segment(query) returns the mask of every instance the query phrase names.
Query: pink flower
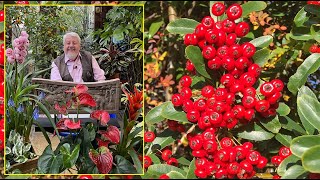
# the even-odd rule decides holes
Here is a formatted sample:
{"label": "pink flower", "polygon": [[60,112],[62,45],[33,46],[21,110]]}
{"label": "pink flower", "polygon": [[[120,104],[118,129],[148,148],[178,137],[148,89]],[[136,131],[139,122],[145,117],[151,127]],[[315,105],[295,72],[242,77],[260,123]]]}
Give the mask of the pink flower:
{"label": "pink flower", "polygon": [[6,56],[12,56],[14,52],[13,49],[9,48],[6,50]]}
{"label": "pink flower", "polygon": [[15,59],[16,59],[18,63],[22,64],[24,62],[25,58],[25,57],[17,53],[15,55]]}
{"label": "pink flower", "polygon": [[28,40],[28,38],[24,36],[20,36],[19,38],[20,42],[24,45]]}
{"label": "pink flower", "polygon": [[111,141],[112,143],[119,144],[120,140],[120,133],[119,129],[115,126],[110,125],[110,127],[109,125],[106,131],[98,131],[100,132],[97,132],[101,134],[103,139]]}
{"label": "pink flower", "polygon": [[107,147],[103,146],[102,146],[98,148],[98,151],[94,150],[95,149],[90,149],[89,154],[89,156],[90,158],[97,167],[100,173],[103,174],[107,174],[111,171],[113,163],[113,158],[112,154]]}
{"label": "pink flower", "polygon": [[75,93],[75,96],[77,96],[82,93],[86,93],[88,91],[88,87],[82,84],[78,84],[70,90],[64,91],[67,93]]}
{"label": "pink flower", "polygon": [[14,47],[19,47],[23,45],[23,44],[19,38],[15,38],[17,39],[14,39],[13,44]]}
{"label": "pink flower", "polygon": [[26,31],[22,31],[20,35],[21,36],[28,38],[29,35],[28,35]]}
{"label": "pink flower", "polygon": [[67,128],[72,129],[80,129],[81,127],[81,122],[79,119],[78,122],[75,122],[69,119],[65,119],[64,124]]}
{"label": "pink flower", "polygon": [[90,118],[100,120],[100,122],[102,126],[106,126],[110,119],[110,116],[108,112],[103,110],[96,110],[94,111],[90,114]]}
{"label": "pink flower", "polygon": [[13,64],[15,62],[15,58],[14,55],[10,55],[12,56],[7,56],[7,61],[11,64]]}

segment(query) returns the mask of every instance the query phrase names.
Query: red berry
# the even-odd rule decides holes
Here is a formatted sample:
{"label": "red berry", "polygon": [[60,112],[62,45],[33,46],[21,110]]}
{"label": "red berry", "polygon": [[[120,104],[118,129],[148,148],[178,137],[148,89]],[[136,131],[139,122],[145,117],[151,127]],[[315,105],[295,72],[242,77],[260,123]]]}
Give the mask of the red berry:
{"label": "red berry", "polygon": [[78,179],[93,179],[93,176],[91,175],[80,175]]}
{"label": "red berry", "polygon": [[225,45],[223,46],[222,46],[218,48],[216,53],[218,57],[222,59],[229,56],[230,52],[229,51],[229,47]]}
{"label": "red berry", "polygon": [[247,160],[253,165],[257,165],[261,156],[261,154],[257,151],[249,151],[246,157]]}
{"label": "red berry", "polygon": [[1,10],[0,13],[0,22],[3,22],[4,20],[4,10]]}
{"label": "red berry", "polygon": [[[312,44],[314,45],[310,46],[309,50],[311,54],[312,53],[317,53],[318,49],[318,46],[316,44]],[[0,19],[0,21],[1,21],[1,20]]]}
{"label": "red berry", "polygon": [[235,78],[230,74],[225,74],[221,77],[220,82],[222,84],[226,87],[230,87],[234,84],[235,80]]}
{"label": "red berry", "polygon": [[230,46],[235,44],[236,42],[237,35],[235,33],[231,33],[226,36],[226,41],[225,42],[227,46]]}
{"label": "red berry", "polygon": [[179,82],[180,85],[184,87],[190,87],[191,83],[192,85],[192,80],[190,76],[186,75],[185,75],[183,76],[182,76]]}
{"label": "red berry", "polygon": [[[225,100],[226,97],[228,92],[227,89],[223,88],[217,88],[215,93],[215,97],[217,101],[221,101]],[[232,81],[232,77],[227,76],[227,77],[224,78],[227,79],[231,78]]]}
{"label": "red berry", "polygon": [[223,29],[226,33],[230,33],[234,32],[234,31],[236,27],[236,25],[234,21],[227,19],[226,19],[222,21],[222,31]]}
{"label": "red berry", "polygon": [[202,149],[203,141],[202,137],[201,135],[197,135],[191,139],[189,143],[190,148],[193,150],[198,150]]}
{"label": "red berry", "polygon": [[248,87],[244,88],[244,90],[242,92],[243,95],[246,96],[250,96],[255,97],[256,93],[256,89],[252,87]]}
{"label": "red berry", "polygon": [[256,81],[255,75],[254,75],[251,73],[247,72],[247,73],[242,74],[240,78],[240,80],[244,85],[246,87],[250,87],[254,85]]}
{"label": "red berry", "polygon": [[[280,92],[275,92],[275,93],[267,98],[267,101],[269,101],[270,105],[273,104],[274,104],[278,103],[281,97],[282,97],[282,93]],[[277,109],[276,107],[275,109]]]}
{"label": "red berry", "polygon": [[16,4],[29,4],[29,2],[27,1],[17,1]]}
{"label": "red berry", "polygon": [[276,91],[272,83],[270,82],[267,82],[263,83],[260,87],[260,93],[266,97],[268,97],[274,94]]}
{"label": "red berry", "polygon": [[207,31],[207,27],[201,23],[197,25],[195,29],[195,32],[194,32],[197,37],[198,40],[204,39],[205,35]]}
{"label": "red berry", "polygon": [[200,178],[206,178],[207,176],[207,174],[205,170],[204,169],[196,168],[194,172],[195,175]]}
{"label": "red berry", "polygon": [[217,149],[217,144],[215,140],[206,140],[208,141],[204,141],[203,145],[203,149],[207,151],[208,153],[212,153],[216,151]]}
{"label": "red berry", "polygon": [[201,23],[208,29],[211,29],[212,28],[214,23],[214,19],[210,16],[206,16],[202,19]]}
{"label": "red berry", "polygon": [[215,44],[217,48],[218,47],[223,46],[226,40],[226,33],[222,30],[217,30],[218,34],[218,40]]}
{"label": "red berry", "polygon": [[183,100],[190,99],[192,96],[192,90],[188,87],[183,87],[181,90],[180,95],[182,96]]}
{"label": "red berry", "polygon": [[246,58],[251,58],[254,54],[256,51],[256,49],[254,45],[249,42],[246,42],[241,45],[243,52],[243,56],[248,57]]}
{"label": "red berry", "polygon": [[276,166],[279,166],[281,162],[282,162],[284,158],[281,156],[273,156],[271,159],[271,163]]}
{"label": "red berry", "polygon": [[217,170],[215,174],[215,178],[218,179],[225,179],[227,177],[228,173],[226,169],[223,169],[221,168]]}
{"label": "red berry", "polygon": [[215,44],[214,43],[218,42],[219,38],[219,31],[217,30],[208,30],[205,35],[205,39],[207,43],[211,44]]}
{"label": "red berry", "polygon": [[220,68],[222,64],[222,60],[218,57],[217,56],[212,59],[208,61],[208,65],[209,69],[211,69],[216,70]]}
{"label": "red berry", "polygon": [[284,86],[284,85],[282,81],[278,79],[275,79],[270,82],[274,85],[274,86],[276,90],[276,91],[281,92],[283,90]]}
{"label": "red berry", "polygon": [[237,69],[241,69],[242,70],[248,67],[249,63],[249,61],[247,57],[242,56],[242,57],[239,58],[235,60],[235,66]]}
{"label": "red berry", "polygon": [[281,147],[279,151],[279,155],[283,157],[284,158],[285,158],[291,155],[292,154],[290,148],[285,146],[284,146],[282,147]]}
{"label": "red berry", "polygon": [[242,105],[246,108],[248,109],[253,108],[255,107],[256,101],[255,97],[249,96],[243,96],[242,101]]}
{"label": "red berry", "polygon": [[191,34],[186,34],[184,38],[184,44],[188,46],[189,45],[197,45],[198,41],[197,39],[197,35],[193,33]]}
{"label": "red berry", "polygon": [[202,54],[205,59],[209,60],[214,58],[216,53],[216,51],[214,47],[209,45],[210,46],[205,46],[202,51]]}
{"label": "red berry", "polygon": [[204,86],[201,91],[202,96],[207,97],[205,98],[209,98],[213,96],[215,90],[214,87],[213,87],[209,85],[205,86]]}
{"label": "red berry", "polygon": [[225,137],[221,139],[220,142],[221,148],[229,148],[233,147],[233,143],[232,139],[228,137]]}
{"label": "red berry", "polygon": [[256,102],[255,105],[255,110],[258,112],[266,112],[270,107],[270,103],[266,100],[260,100]]}
{"label": "red berry", "polygon": [[251,163],[247,160],[244,160],[240,162],[240,168],[241,168],[247,172],[252,172],[253,171],[253,167]]}
{"label": "red berry", "polygon": [[192,152],[192,156],[200,158],[207,156],[207,151],[206,151],[202,149],[200,150],[193,150]]}
{"label": "red berry", "polygon": [[178,166],[178,162],[176,158],[171,157],[166,163],[169,165]]}
{"label": "red berry", "polygon": [[183,103],[183,97],[179,94],[176,94],[172,95],[172,104],[176,107],[181,106]]}
{"label": "red berry", "polygon": [[145,131],[144,137],[144,141],[147,142],[153,142],[153,141],[155,138],[156,137],[153,131],[147,131],[146,133]]}
{"label": "red berry", "polygon": [[221,114],[217,112],[213,112],[209,114],[209,119],[210,123],[214,126],[218,125],[223,121],[222,114]]}
{"label": "red berry", "polygon": [[244,106],[239,105],[235,105],[232,109],[232,111],[236,118],[241,119],[243,118],[245,113],[245,109]]}
{"label": "red berry", "polygon": [[255,118],[255,113],[254,109],[247,109],[245,112],[244,119],[248,121],[250,121]]}
{"label": "red berry", "polygon": [[228,19],[233,20],[235,20],[241,17],[242,13],[242,7],[238,4],[234,4],[230,6],[229,6],[226,11],[226,12]]}
{"label": "red berry", "polygon": [[196,168],[199,169],[204,169],[206,166],[208,162],[209,161],[205,158],[196,158],[195,163]]}
{"label": "red berry", "polygon": [[[204,141],[210,140],[214,140],[215,138],[215,128],[210,128],[206,129],[202,134],[202,137]],[[214,111],[213,113],[215,113]]]}
{"label": "red berry", "polygon": [[214,3],[212,7],[211,6],[211,11],[213,15],[217,16],[221,16],[225,11],[225,5],[223,3],[217,2],[219,3]]}
{"label": "red berry", "polygon": [[237,24],[235,28],[235,32],[238,37],[243,37],[247,35],[250,30],[248,23],[244,22],[241,22]]}
{"label": "red berry", "polygon": [[242,47],[241,49],[240,45],[236,44],[232,45],[231,45],[229,49],[229,50],[231,53],[231,57],[233,57],[235,59],[240,58],[242,55]]}
{"label": "red berry", "polygon": [[247,141],[248,142],[243,143],[243,145],[242,145],[245,149],[250,150],[253,148],[253,144],[251,142]]}
{"label": "red berry", "polygon": [[184,112],[188,112],[192,110],[193,110],[194,107],[193,102],[193,101],[189,99],[185,99],[187,100],[184,100],[182,107],[182,108]]}
{"label": "red berry", "polygon": [[163,160],[166,161],[167,161],[171,158],[172,154],[172,151],[168,149],[167,149],[163,151],[161,155]]}
{"label": "red berry", "polygon": [[186,65],[186,69],[190,72],[194,72],[195,71],[195,67],[193,63],[189,60],[187,60]]}
{"label": "red berry", "polygon": [[170,177],[168,175],[164,174],[163,174],[158,178],[161,179],[170,179]]}
{"label": "red berry", "polygon": [[152,160],[149,156],[145,155],[144,158],[144,168],[147,168],[153,163]]}
{"label": "red berry", "polygon": [[227,168],[228,173],[234,175],[235,175],[240,171],[240,167],[239,163],[235,162],[233,162],[229,164]]}
{"label": "red berry", "polygon": [[258,163],[256,167],[260,169],[263,169],[266,165],[268,161],[269,160],[265,157],[263,156],[262,155],[258,161]]}
{"label": "red berry", "polygon": [[207,108],[206,104],[206,100],[202,98],[197,99],[194,103],[194,106],[195,110],[202,111],[203,111]]}
{"label": "red berry", "polygon": [[248,72],[252,73],[252,74],[256,76],[254,77],[258,77],[259,76],[261,72],[261,67],[257,64],[255,63],[251,65],[248,67]]}
{"label": "red berry", "polygon": [[192,122],[193,123],[197,123],[199,118],[200,118],[200,114],[198,110],[192,110],[187,112],[187,117],[188,121]]}
{"label": "red berry", "polygon": [[[281,179],[281,176],[277,175],[275,175],[271,178],[274,179]],[[317,177],[316,179],[318,179]]]}

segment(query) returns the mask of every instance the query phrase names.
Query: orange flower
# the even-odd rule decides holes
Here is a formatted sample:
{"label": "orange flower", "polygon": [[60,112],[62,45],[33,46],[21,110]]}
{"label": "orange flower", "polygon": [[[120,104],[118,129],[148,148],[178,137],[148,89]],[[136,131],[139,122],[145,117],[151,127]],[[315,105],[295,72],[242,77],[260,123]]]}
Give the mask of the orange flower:
{"label": "orange flower", "polygon": [[122,89],[125,94],[126,94],[128,100],[129,116],[129,121],[136,120],[136,117],[137,119],[139,113],[136,113],[140,110],[142,106],[143,96],[143,92],[138,90],[135,86],[134,89],[134,93],[128,92],[124,89]]}

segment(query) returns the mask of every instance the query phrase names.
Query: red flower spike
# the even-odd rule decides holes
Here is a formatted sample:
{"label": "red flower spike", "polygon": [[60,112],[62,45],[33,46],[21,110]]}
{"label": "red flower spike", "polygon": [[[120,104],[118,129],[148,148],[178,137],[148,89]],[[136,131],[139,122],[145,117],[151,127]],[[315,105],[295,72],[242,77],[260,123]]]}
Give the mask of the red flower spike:
{"label": "red flower spike", "polygon": [[106,126],[110,119],[110,116],[108,112],[104,110],[97,110],[93,111],[90,115],[90,118],[100,120],[100,122],[102,126]]}
{"label": "red flower spike", "polygon": [[112,143],[119,144],[120,140],[120,133],[119,129],[115,126],[110,125],[110,127],[109,125],[106,131],[101,131],[97,132],[100,133],[105,140],[108,140],[112,142]]}
{"label": "red flower spike", "polygon": [[100,173],[103,174],[107,174],[111,171],[113,163],[113,158],[112,154],[107,147],[106,147],[103,146],[98,148],[98,151],[94,150],[95,149],[90,149],[89,156],[90,158],[94,163],[97,167]]}
{"label": "red flower spike", "polygon": [[62,105],[60,106],[57,102],[54,107],[60,114],[67,115],[67,106],[66,105]]}
{"label": "red flower spike", "polygon": [[76,106],[80,106],[81,105],[95,107],[97,105],[96,102],[90,94],[86,93],[81,93],[76,99]]}
{"label": "red flower spike", "polygon": [[72,129],[80,129],[81,127],[81,121],[79,120],[76,122],[73,121],[69,119],[65,119],[64,122],[64,124],[67,128]]}

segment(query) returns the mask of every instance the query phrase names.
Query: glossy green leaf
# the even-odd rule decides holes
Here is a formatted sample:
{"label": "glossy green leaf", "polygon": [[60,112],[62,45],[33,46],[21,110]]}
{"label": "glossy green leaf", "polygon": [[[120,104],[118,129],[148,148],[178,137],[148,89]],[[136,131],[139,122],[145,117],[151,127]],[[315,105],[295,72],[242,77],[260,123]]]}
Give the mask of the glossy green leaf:
{"label": "glossy green leaf", "polygon": [[315,99],[317,99],[317,97],[311,89],[307,86],[303,86],[298,90],[299,92],[298,93],[298,97],[300,97],[302,95],[307,95]]}
{"label": "glossy green leaf", "polygon": [[164,103],[160,105],[155,107],[149,111],[145,117],[145,122],[148,126],[149,125],[155,124],[164,120],[165,119],[161,114],[163,108],[166,104]]}
{"label": "glossy green leaf", "polygon": [[247,125],[245,130],[238,133],[238,136],[241,138],[256,141],[261,141],[270,139],[274,137],[274,134],[266,131],[259,126],[258,124],[254,123],[253,127],[252,125]]}
{"label": "glossy green leaf", "polygon": [[313,37],[310,32],[310,28],[308,27],[293,27],[291,31],[290,37],[293,39],[298,40],[308,40],[313,39]]}
{"label": "glossy green leaf", "polygon": [[163,164],[154,164],[148,167],[148,173],[160,175],[158,177],[163,174],[167,174],[173,171],[175,171],[181,173],[184,177],[186,173],[187,172],[185,172],[181,169],[171,165]]}
{"label": "glossy green leaf", "polygon": [[190,165],[190,161],[184,157],[181,157],[177,159],[179,163],[179,164],[186,165],[188,165],[186,166]]}
{"label": "glossy green leaf", "polygon": [[[152,143],[152,145],[157,144],[159,144],[161,146],[159,150],[161,150],[167,146],[175,141],[176,140],[171,137],[156,137]],[[148,154],[152,153],[151,148],[153,146],[149,146],[151,147],[148,150],[147,154]]]}
{"label": "glossy green leaf", "polygon": [[291,136],[279,133],[278,132],[275,136],[275,139],[283,145],[289,147],[290,145],[291,140],[292,142],[292,138]]}
{"label": "glossy green leaf", "polygon": [[307,78],[310,74],[315,72],[320,66],[320,53],[314,53],[312,54],[304,60],[304,61],[297,69],[296,73],[290,77],[287,86],[290,92],[291,92],[294,94],[296,94],[299,88],[306,83]]}
{"label": "glossy green leaf", "polygon": [[278,115],[276,115],[272,120],[268,119],[265,118],[260,120],[260,123],[269,131],[273,133],[278,133],[281,128],[281,125],[279,121]]}
{"label": "glossy green leaf", "polygon": [[1,34],[4,30],[4,22],[0,22],[0,32]]}
{"label": "glossy green leaf", "polygon": [[155,36],[155,34],[163,24],[165,22],[162,21],[158,21],[160,22],[153,22],[150,27],[149,29],[149,33],[150,39],[154,34]]}
{"label": "glossy green leaf", "polygon": [[294,19],[294,22],[297,27],[303,26],[303,25],[309,18],[307,15],[307,13],[303,7],[296,15]]}
{"label": "glossy green leaf", "polygon": [[283,176],[287,170],[288,169],[292,166],[296,164],[296,165],[301,165],[301,162],[300,163],[300,164],[299,164],[300,158],[292,154],[292,155],[289,156],[282,161],[279,166],[277,170],[277,174],[280,176]]}
{"label": "glossy green leaf", "polygon": [[[319,26],[317,26],[314,24],[312,24],[310,30],[310,32],[314,39],[318,42],[320,42],[320,33]],[[319,20],[318,22],[320,22]]]}
{"label": "glossy green leaf", "polygon": [[241,5],[241,6],[243,10],[242,15],[242,17],[245,17],[251,13],[251,12],[264,10],[267,6],[267,4],[263,1],[250,1],[248,2]]}
{"label": "glossy green leaf", "polygon": [[262,36],[254,39],[249,42],[251,43],[256,47],[263,48],[268,47],[273,40],[273,37],[270,35],[265,35],[267,36]]}
{"label": "glossy green leaf", "polygon": [[320,6],[314,5],[307,5],[303,8],[305,8],[305,12],[306,11],[319,17],[320,17],[320,13],[319,15],[320,10]]}
{"label": "glossy green leaf", "polygon": [[141,163],[137,154],[136,151],[132,150],[128,150],[128,152],[130,155],[133,161],[134,165],[136,168],[138,174],[143,174],[143,172],[142,163]]}
{"label": "glossy green leaf", "polygon": [[56,156],[52,150],[51,145],[48,145],[45,149],[42,155],[39,157],[38,162],[38,170],[44,174],[56,174],[60,173],[59,170],[62,165],[63,161],[63,157],[61,154]]}
{"label": "glossy green leaf", "polygon": [[186,47],[185,51],[187,58],[191,60],[191,61],[194,65],[196,70],[203,76],[207,78],[211,79],[211,78],[207,71],[206,71],[204,59],[202,55],[202,53],[199,47],[190,45]]}
{"label": "glossy green leaf", "polygon": [[194,173],[194,172],[196,168],[195,163],[195,157],[191,162],[188,169],[189,169],[186,176],[187,179],[196,179],[196,177]]}
{"label": "glossy green leaf", "polygon": [[171,33],[176,34],[180,34],[185,35],[183,34],[193,33],[195,28],[195,27],[200,23],[192,19],[185,18],[181,18],[169,23],[166,29]]}
{"label": "glossy green leaf", "polygon": [[192,78],[192,82],[191,87],[192,87],[198,83],[205,82],[205,78],[202,76],[195,76],[193,77]]}
{"label": "glossy green leaf", "polygon": [[[320,145],[316,145],[318,146],[314,146],[304,152],[302,156],[302,164],[304,168],[308,171],[312,172],[313,173],[320,173]],[[319,141],[318,143],[320,143]]]}
{"label": "glossy green leaf", "polygon": [[269,56],[271,51],[269,49],[265,48],[259,50],[257,50],[253,57],[254,62],[258,64],[261,67],[265,65],[269,59]]}
{"label": "glossy green leaf", "polygon": [[172,171],[167,174],[170,178],[171,179],[186,179],[185,175],[184,177],[180,172],[174,171]]}
{"label": "glossy green leaf", "polygon": [[307,171],[300,165],[294,165],[290,167],[284,174],[281,178],[282,179],[298,179],[302,178],[300,176],[304,175]]}
{"label": "glossy green leaf", "polygon": [[291,141],[290,148],[293,154],[299,157],[302,157],[303,153],[312,147],[320,144],[320,135],[302,135],[304,136],[299,136],[295,138]]}
{"label": "glossy green leaf", "polygon": [[182,111],[177,111],[174,107],[171,101],[169,101],[164,103],[163,102],[164,106],[161,112],[161,116],[167,119],[174,120],[179,122],[188,123],[192,123],[187,120],[186,113]]}
{"label": "glossy green leaf", "polygon": [[285,116],[289,114],[290,112],[290,107],[284,103],[282,101],[281,103],[280,101],[279,106],[276,110],[278,114],[279,113],[280,116]]}
{"label": "glossy green leaf", "polygon": [[115,164],[116,169],[115,167],[116,174],[137,174],[137,172],[135,168],[132,164],[132,163],[122,156],[118,155],[116,155],[115,158],[115,162],[116,166]]}
{"label": "glossy green leaf", "polygon": [[160,164],[161,162],[161,161],[157,156],[155,153],[152,153],[147,155],[152,159],[153,164]]}
{"label": "glossy green leaf", "polygon": [[318,100],[307,95],[302,95],[302,96],[297,98],[297,102],[298,112],[299,116],[302,121],[306,121],[319,131],[320,131],[320,104]]}
{"label": "glossy green leaf", "polygon": [[287,116],[280,116],[279,118],[281,125],[283,129],[286,129],[290,131],[296,131],[303,135],[307,134],[306,133],[306,132],[299,123],[298,123],[294,121],[290,118]]}

